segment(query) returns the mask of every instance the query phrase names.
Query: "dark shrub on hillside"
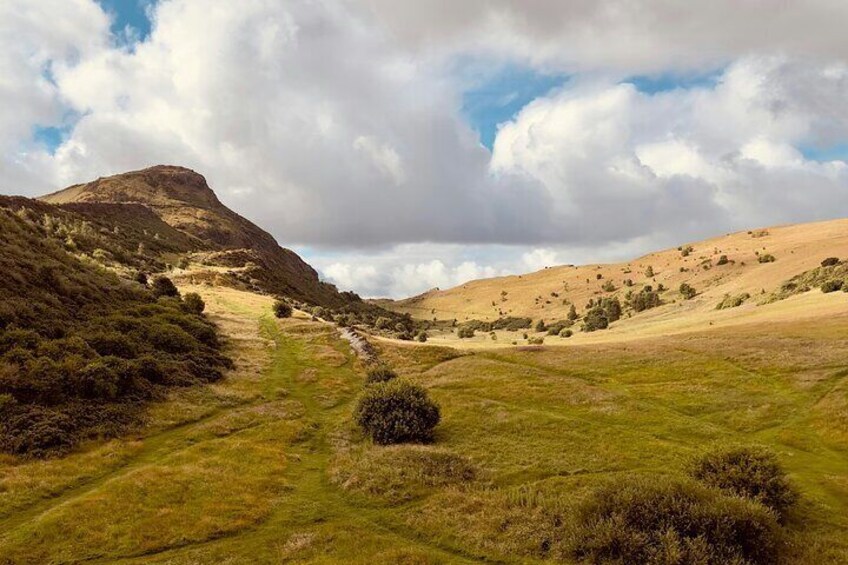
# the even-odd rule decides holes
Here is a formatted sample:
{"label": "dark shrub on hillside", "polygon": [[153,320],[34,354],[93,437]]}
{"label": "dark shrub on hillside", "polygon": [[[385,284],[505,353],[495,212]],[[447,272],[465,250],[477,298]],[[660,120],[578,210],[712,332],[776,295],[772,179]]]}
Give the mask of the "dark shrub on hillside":
{"label": "dark shrub on hillside", "polygon": [[824,293],[829,293],[838,291],[843,288],[844,282],[841,280],[836,279],[827,281],[821,285],[821,291]]}
{"label": "dark shrub on hillside", "polygon": [[198,293],[188,293],[183,296],[183,306],[186,311],[199,315],[205,311],[205,303]]}
{"label": "dark shrub on hillside", "polygon": [[544,321],[544,320],[541,319],[535,324],[534,329],[537,333],[545,332],[547,330],[547,326]]}
{"label": "dark shrub on hillside", "polygon": [[791,484],[773,452],[760,448],[744,447],[720,448],[704,455],[696,461],[691,472],[692,477],[708,486],[720,489],[734,495],[754,500],[773,510],[780,520],[784,519],[787,511],[798,500],[798,493]]}
{"label": "dark shrub on hillside", "polygon": [[578,519],[578,529],[572,552],[577,560],[595,563],[637,563],[722,565],[727,564],[770,564],[775,562],[781,542],[781,532],[774,515],[760,504],[740,498],[729,497],[695,483],[667,479],[627,478],[610,483],[596,491],[581,507]]}
{"label": "dark shrub on hillside", "polygon": [[639,312],[659,306],[662,303],[658,293],[654,291],[649,286],[642,289],[640,292],[632,294],[629,300],[629,305],[634,311]]}
{"label": "dark shrub on hillside", "polygon": [[144,272],[140,271],[135,274],[134,279],[137,282],[142,285],[147,286],[148,282],[148,276]]}
{"label": "dark shrub on hillside", "polygon": [[398,377],[397,373],[389,367],[385,366],[379,366],[368,370],[366,378],[366,384],[373,384],[391,381]]}
{"label": "dark shrub on hillside", "polygon": [[727,255],[721,255],[718,260],[717,263],[719,266],[728,264],[729,262]]}
{"label": "dark shrub on hillside", "polygon": [[567,315],[567,319],[573,321],[578,320],[579,316],[574,305],[575,304],[571,304]]}
{"label": "dark shrub on hillside", "polygon": [[840,261],[838,258],[834,257],[830,257],[822,261],[821,264],[822,267],[829,267],[838,265]]}
{"label": "dark shrub on hillside", "polygon": [[581,329],[585,332],[590,332],[605,329],[609,326],[609,321],[603,308],[597,306],[589,310],[588,310],[584,317],[584,322]]}
{"label": "dark shrub on hillside", "polygon": [[460,326],[457,331],[457,336],[462,339],[474,337],[475,331],[473,327],[467,326]]}
{"label": "dark shrub on hillside", "polygon": [[155,297],[175,297],[179,296],[179,292],[175,285],[168,277],[163,276],[159,276],[154,279],[151,289]]}
{"label": "dark shrub on hillside", "polygon": [[383,445],[410,442],[427,442],[433,438],[433,430],[440,420],[440,411],[438,405],[431,400],[424,388],[402,380],[396,379],[388,382],[378,383],[368,387],[358,401],[354,414],[355,421],[374,442]]}
{"label": "dark shrub on hillside", "polygon": [[274,315],[278,318],[287,318],[291,317],[293,310],[291,306],[286,302],[278,300],[274,303],[273,308]]}
{"label": "dark shrub on hillside", "polygon": [[532,318],[510,317],[503,317],[492,322],[488,331],[493,330],[497,330],[518,331],[518,330],[530,328],[532,324]]}
{"label": "dark shrub on hillside", "polygon": [[696,296],[697,292],[692,286],[687,283],[681,283],[679,290],[680,293],[683,298],[688,300]]}
{"label": "dark shrub on hillside", "polygon": [[424,343],[428,341],[428,335],[427,333],[422,331],[416,336],[416,340],[421,343]]}
{"label": "dark shrub on hillside", "polygon": [[61,410],[52,408],[20,405],[21,406],[9,406],[0,410],[0,447],[5,452],[21,455],[25,454],[38,457],[53,453],[59,453],[67,451],[76,441],[75,433],[76,427],[74,420]]}
{"label": "dark shrub on hillside", "polygon": [[758,257],[758,262],[761,263],[771,263],[776,261],[776,259],[773,255],[769,254],[763,254]]}

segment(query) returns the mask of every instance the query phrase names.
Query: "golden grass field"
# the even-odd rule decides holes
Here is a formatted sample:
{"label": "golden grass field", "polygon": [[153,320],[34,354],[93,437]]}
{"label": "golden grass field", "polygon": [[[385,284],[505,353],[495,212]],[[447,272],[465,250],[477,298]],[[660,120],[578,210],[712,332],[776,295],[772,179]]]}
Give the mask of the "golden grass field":
{"label": "golden grass field", "polygon": [[[424,385],[443,410],[433,445],[380,447],[364,440],[349,417],[364,380],[364,369],[332,326],[302,317],[279,321],[270,316],[271,298],[223,288],[200,286],[182,288],[203,294],[210,314],[223,330],[238,368],[219,384],[177,391],[148,411],[147,422],[127,438],[89,443],[67,457],[42,461],[0,460],[0,563],[528,563],[567,562],[574,509],[587,495],[610,478],[632,473],[657,477],[681,475],[692,457],[718,443],[760,444],[772,447],[803,495],[788,524],[793,534],[785,563],[848,563],[848,320],[842,293],[816,303],[833,314],[787,320],[783,313],[765,322],[760,316],[661,337],[616,339],[612,329],[600,341],[566,347],[458,349],[429,345],[377,341],[381,357],[405,376]],[[808,311],[802,295],[780,306]]]}
{"label": "golden grass field", "polygon": [[[667,290],[661,295],[666,305],[616,322],[606,335],[575,336],[575,342],[617,341],[628,336],[665,335],[709,328],[711,324],[720,326],[795,319],[799,316],[813,318],[829,312],[848,313],[848,301],[833,297],[824,301],[781,303],[758,309],[755,305],[793,276],[818,266],[827,257],[848,257],[848,219],[775,227],[731,234],[646,255],[626,263],[552,267],[530,274],[475,280],[451,289],[431,291],[416,297],[398,301],[376,301],[381,305],[399,312],[407,312],[420,319],[456,320],[460,323],[473,319],[490,321],[502,316],[527,317],[549,321],[564,319],[572,302],[581,314],[588,300],[606,296],[620,296],[628,289],[622,285],[625,278],[633,281],[635,291],[647,283],[655,288],[662,283]],[[748,292],[752,298],[741,307],[720,311],[714,309],[726,294],[734,296]],[[692,300],[683,300],[678,291],[684,281],[694,287],[699,294]],[[772,254],[777,261],[770,263],[758,263],[758,256]],[[616,290],[609,293],[601,288],[606,282],[612,282]],[[727,256],[728,264],[717,265],[722,254]],[[693,249],[685,257],[681,250],[689,246]],[[650,266],[655,276],[645,276]]]}

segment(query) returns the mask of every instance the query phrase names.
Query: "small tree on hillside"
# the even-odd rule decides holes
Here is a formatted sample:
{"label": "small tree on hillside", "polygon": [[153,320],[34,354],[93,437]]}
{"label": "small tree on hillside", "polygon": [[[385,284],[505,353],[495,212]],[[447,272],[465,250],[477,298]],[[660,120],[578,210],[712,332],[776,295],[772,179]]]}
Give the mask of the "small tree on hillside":
{"label": "small tree on hillside", "polygon": [[274,315],[278,318],[288,318],[292,316],[293,310],[291,306],[286,302],[281,300],[277,300],[273,305],[273,309]]}
{"label": "small tree on hillside", "polygon": [[158,276],[153,280],[152,291],[157,298],[165,296],[168,297],[178,297],[180,294],[177,288],[169,278],[164,276]]}

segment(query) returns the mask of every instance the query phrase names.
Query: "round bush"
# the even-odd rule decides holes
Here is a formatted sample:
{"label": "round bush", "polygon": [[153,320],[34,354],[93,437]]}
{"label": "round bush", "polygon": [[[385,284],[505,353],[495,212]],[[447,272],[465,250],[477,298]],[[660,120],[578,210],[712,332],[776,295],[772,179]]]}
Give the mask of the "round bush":
{"label": "round bush", "polygon": [[368,372],[366,379],[366,384],[374,384],[386,382],[396,379],[398,376],[394,370],[386,366],[381,366],[370,369]]}
{"label": "round bush", "polygon": [[426,389],[402,380],[395,379],[388,382],[380,383],[368,387],[360,398],[354,413],[355,421],[375,443],[384,445],[408,442],[426,442],[432,440],[433,430],[440,420],[440,411],[438,406],[429,398]]}
{"label": "round bush", "polygon": [[676,563],[720,564],[735,563],[758,564],[775,563],[781,542],[781,530],[773,514],[760,504],[737,497],[730,497],[696,483],[662,478],[631,478],[618,479],[597,490],[580,508],[572,551],[575,560],[596,563]]}
{"label": "round bush", "polygon": [[187,293],[183,298],[183,306],[187,311],[198,315],[204,312],[205,308],[205,303],[198,293]]}
{"label": "round bush", "polygon": [[179,296],[179,291],[171,280],[164,276],[158,276],[153,280],[152,289],[153,294],[158,298],[163,296],[170,297],[175,297]]}
{"label": "round bush", "polygon": [[287,318],[291,317],[293,310],[291,306],[287,303],[283,301],[276,301],[273,306],[273,310],[274,314],[277,318]]}
{"label": "round bush", "polygon": [[797,501],[798,496],[773,452],[761,448],[743,447],[730,447],[715,450],[700,457],[695,463],[691,472],[692,477],[708,486],[720,489],[731,494],[754,500],[773,510],[779,519],[783,519],[788,509]]}

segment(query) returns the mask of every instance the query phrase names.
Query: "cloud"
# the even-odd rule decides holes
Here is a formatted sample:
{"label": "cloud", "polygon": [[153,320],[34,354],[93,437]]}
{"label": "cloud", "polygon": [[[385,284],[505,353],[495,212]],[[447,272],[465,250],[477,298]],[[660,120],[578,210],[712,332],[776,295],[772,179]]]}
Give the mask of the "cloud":
{"label": "cloud", "polygon": [[427,53],[448,56],[457,51],[522,60],[537,66],[572,71],[645,73],[710,68],[750,54],[774,53],[845,60],[848,56],[848,45],[844,40],[843,22],[848,18],[848,4],[840,0],[821,0],[773,3],[752,1],[722,0],[683,3],[658,0],[631,1],[627,0],[462,0],[421,0],[414,2],[398,2],[394,0],[361,0],[375,18],[379,19],[397,41],[416,53]]}
{"label": "cloud", "polygon": [[[412,294],[433,286],[451,286],[467,279],[543,268],[554,263],[617,258],[738,228],[848,215],[848,175],[844,161],[813,159],[848,140],[848,50],[842,36],[846,4],[822,0],[763,8],[763,3],[713,2],[687,6],[685,13],[665,2],[572,2],[497,0],[390,2],[383,0],[256,0],[212,4],[199,0],[163,0],[151,8],[152,33],[129,47],[113,40],[108,17],[93,0],[11,0],[0,5],[0,182],[4,192],[42,193],[68,184],[159,163],[182,164],[203,172],[224,202],[271,231],[285,245],[304,245],[327,278],[367,294]],[[490,154],[462,115],[463,89],[476,78],[457,75],[458,69],[526,67],[571,74],[566,85],[531,102],[500,126]],[[647,94],[626,78],[645,71],[695,73],[718,66],[714,81]],[[68,127],[67,136],[54,152],[32,140],[34,126]]]}

